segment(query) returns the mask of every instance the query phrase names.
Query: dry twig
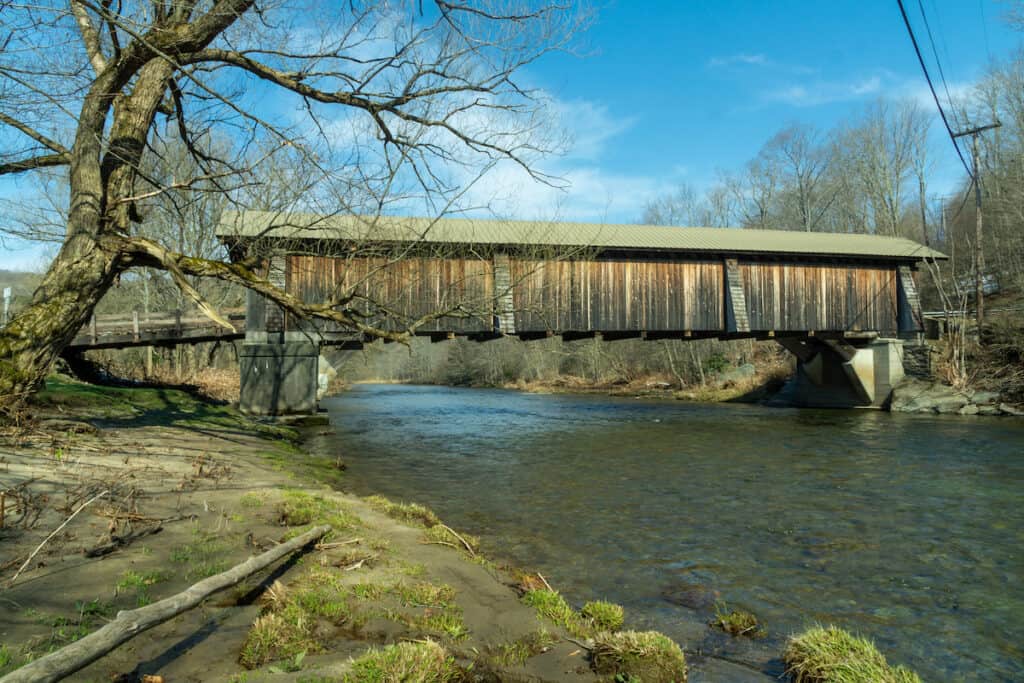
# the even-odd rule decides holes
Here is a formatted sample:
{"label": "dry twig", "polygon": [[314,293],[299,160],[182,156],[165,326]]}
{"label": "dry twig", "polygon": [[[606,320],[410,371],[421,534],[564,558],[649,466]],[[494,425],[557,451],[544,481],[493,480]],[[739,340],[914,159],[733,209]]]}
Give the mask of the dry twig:
{"label": "dry twig", "polygon": [[77,509],[58,527],[37,546],[10,580],[7,585],[8,589],[13,584],[30,563],[37,553],[73,519],[87,506],[99,498],[108,494],[110,492],[105,490],[84,503]]}

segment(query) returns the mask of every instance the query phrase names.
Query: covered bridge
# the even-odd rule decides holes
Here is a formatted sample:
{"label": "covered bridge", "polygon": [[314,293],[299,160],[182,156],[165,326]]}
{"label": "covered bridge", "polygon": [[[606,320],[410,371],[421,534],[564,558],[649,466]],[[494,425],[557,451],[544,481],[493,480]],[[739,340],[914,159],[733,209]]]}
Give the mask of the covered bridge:
{"label": "covered bridge", "polygon": [[[922,261],[946,256],[908,239],[870,235],[755,230],[490,220],[339,216],[248,211],[226,214],[217,234],[235,256],[257,254],[265,261],[271,280],[310,302],[354,293],[370,323],[400,329],[419,322],[416,332],[442,338],[460,334],[482,339],[511,334],[530,339],[549,335],[662,338],[670,337],[777,338],[809,365],[827,347],[849,364],[865,340],[913,335],[922,327],[913,273]],[[252,294],[247,309],[246,341],[252,352],[281,355],[284,345],[268,351],[265,346],[330,342],[348,332],[290,318]],[[879,401],[871,390],[869,404]]]}

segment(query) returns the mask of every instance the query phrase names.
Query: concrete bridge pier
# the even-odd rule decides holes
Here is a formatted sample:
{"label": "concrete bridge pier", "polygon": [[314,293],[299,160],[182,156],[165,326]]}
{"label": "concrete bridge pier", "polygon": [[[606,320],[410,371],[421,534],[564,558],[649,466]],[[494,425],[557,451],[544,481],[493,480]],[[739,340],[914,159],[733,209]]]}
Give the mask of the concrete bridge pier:
{"label": "concrete bridge pier", "polygon": [[894,386],[905,376],[902,360],[903,342],[897,339],[820,339],[815,337],[777,339],[779,343],[797,356],[797,374],[785,390],[786,398],[794,404],[807,407],[864,407],[881,408],[887,405]]}
{"label": "concrete bridge pier", "polygon": [[[261,295],[248,290],[246,310],[247,323],[245,340],[239,347],[240,379],[240,410],[245,414],[268,416],[304,414],[314,414],[318,408],[320,341],[317,334],[301,330],[286,330],[284,310]],[[283,287],[285,280],[285,261],[279,254],[269,260],[268,267],[268,280]]]}
{"label": "concrete bridge pier", "polygon": [[318,407],[318,361],[320,357],[319,345],[309,341],[287,341],[289,342],[242,343],[239,355],[241,377],[240,398],[240,410],[246,414],[271,416],[294,414],[314,414]]}

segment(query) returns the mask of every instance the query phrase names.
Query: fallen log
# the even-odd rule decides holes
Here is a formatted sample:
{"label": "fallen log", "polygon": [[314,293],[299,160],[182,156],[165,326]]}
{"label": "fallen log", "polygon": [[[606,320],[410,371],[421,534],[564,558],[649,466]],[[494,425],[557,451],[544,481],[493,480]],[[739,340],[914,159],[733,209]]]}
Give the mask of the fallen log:
{"label": "fallen log", "polygon": [[324,524],[242,563],[229,570],[200,581],[182,592],[147,606],[132,610],[119,612],[116,618],[98,630],[44,657],[33,661],[1,678],[0,683],[30,683],[38,681],[57,681],[85,667],[133,637],[198,605],[212,594],[237,584],[250,575],[268,566],[279,559],[320,539],[331,529]]}

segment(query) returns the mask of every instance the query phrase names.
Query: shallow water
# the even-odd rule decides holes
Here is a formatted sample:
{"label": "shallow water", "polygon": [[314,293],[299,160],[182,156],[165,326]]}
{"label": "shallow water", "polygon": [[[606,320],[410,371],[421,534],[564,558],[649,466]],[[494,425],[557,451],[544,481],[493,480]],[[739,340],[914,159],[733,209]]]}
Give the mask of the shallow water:
{"label": "shallow water", "polygon": [[427,504],[451,525],[483,536],[485,553],[542,571],[575,604],[600,597],[626,605],[631,627],[656,628],[685,641],[698,614],[666,600],[664,596],[699,588],[758,615],[772,634],[783,636],[815,622],[831,622],[872,637],[892,661],[912,666],[927,680],[1021,680],[1024,647],[1024,420],[906,416],[870,411],[820,411],[415,386],[363,385],[323,403],[337,432],[322,446],[349,462],[347,480],[353,489]]}

